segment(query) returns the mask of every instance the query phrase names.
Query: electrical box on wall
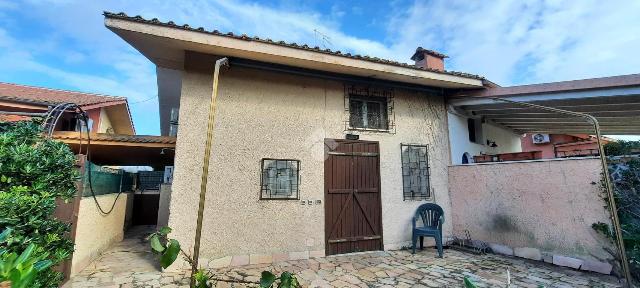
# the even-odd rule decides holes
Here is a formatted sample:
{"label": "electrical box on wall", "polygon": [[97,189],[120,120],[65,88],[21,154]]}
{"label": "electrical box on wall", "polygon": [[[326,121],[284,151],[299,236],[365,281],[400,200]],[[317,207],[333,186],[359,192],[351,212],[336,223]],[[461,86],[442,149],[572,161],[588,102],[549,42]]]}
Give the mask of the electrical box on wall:
{"label": "electrical box on wall", "polygon": [[535,144],[540,144],[549,143],[550,141],[550,139],[549,134],[536,133],[531,135],[532,139],[532,142]]}

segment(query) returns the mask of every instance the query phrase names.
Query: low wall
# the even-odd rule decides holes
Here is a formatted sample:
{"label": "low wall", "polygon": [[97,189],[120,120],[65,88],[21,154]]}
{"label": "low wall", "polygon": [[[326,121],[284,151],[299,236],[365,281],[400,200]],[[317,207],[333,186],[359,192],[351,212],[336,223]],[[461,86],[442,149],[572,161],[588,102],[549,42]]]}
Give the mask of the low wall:
{"label": "low wall", "polygon": [[[469,230],[472,238],[492,243],[506,245],[505,249],[529,247],[534,249],[514,249],[516,256],[528,258],[549,258],[544,260],[548,262],[562,261],[561,255],[592,261],[608,261],[611,257],[603,247],[616,251],[614,246],[591,228],[592,223],[601,222],[610,224],[609,213],[601,197],[600,186],[592,183],[599,183],[601,170],[599,159],[586,159],[525,161],[453,166],[449,167],[449,177],[454,235],[464,236],[465,230]],[[532,257],[517,255],[518,251],[527,254]],[[557,260],[553,259],[553,255],[558,255]]]}
{"label": "low wall", "polygon": [[157,226],[160,227],[168,226],[169,219],[169,215],[170,211],[169,212],[171,197],[171,184],[160,184],[160,197],[159,202],[158,215]]}
{"label": "low wall", "polygon": [[[87,266],[114,243],[122,240],[124,235],[125,216],[129,194],[123,193],[119,197],[113,210],[110,214],[106,215],[101,214],[96,205],[92,197],[83,197],[80,202],[75,242],[75,249],[72,260],[71,275],[72,276],[83,270]],[[109,209],[116,198],[116,194],[97,195],[97,199],[103,209]]]}

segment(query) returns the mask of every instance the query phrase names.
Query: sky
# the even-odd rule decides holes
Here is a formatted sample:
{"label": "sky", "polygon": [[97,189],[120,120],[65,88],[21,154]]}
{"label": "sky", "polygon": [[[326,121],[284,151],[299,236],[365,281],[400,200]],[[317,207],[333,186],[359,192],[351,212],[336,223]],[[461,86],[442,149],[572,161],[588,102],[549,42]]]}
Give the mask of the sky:
{"label": "sky", "polygon": [[445,64],[447,69],[477,74],[503,86],[578,79],[640,73],[640,1],[615,0],[611,1],[557,1],[523,0],[519,1],[417,0],[366,1],[310,0],[306,1],[186,0],[177,1],[69,0],[0,0],[0,81],[128,97],[137,133],[154,135],[159,133],[159,122],[155,68],[152,63],[104,26],[103,11],[120,12],[200,27],[274,39],[406,62],[418,46],[439,51],[449,56]]}

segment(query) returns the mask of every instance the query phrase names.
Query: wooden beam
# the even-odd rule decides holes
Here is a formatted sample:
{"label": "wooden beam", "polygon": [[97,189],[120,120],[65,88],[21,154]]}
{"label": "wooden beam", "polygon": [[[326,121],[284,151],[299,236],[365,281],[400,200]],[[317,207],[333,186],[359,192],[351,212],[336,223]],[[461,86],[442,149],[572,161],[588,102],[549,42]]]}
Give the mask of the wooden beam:
{"label": "wooden beam", "polygon": [[[586,113],[602,111],[602,112],[609,111],[636,111],[640,110],[640,102],[638,103],[600,104],[586,105],[558,106],[551,106],[551,107],[577,112],[582,112]],[[529,113],[542,112],[537,109],[525,108],[497,107],[489,109],[477,109],[470,107],[465,110],[478,114],[512,114]]]}
{"label": "wooden beam", "polygon": [[[505,114],[477,114],[477,116],[484,116],[491,119],[504,118],[542,118],[542,119],[550,117],[558,118],[564,116],[559,114],[550,112],[537,112],[535,113],[527,113]],[[598,118],[605,117],[617,118],[622,117],[626,118],[629,117],[638,117],[640,114],[640,110],[631,110],[627,111],[607,111],[587,113]],[[566,115],[565,118],[579,118],[574,116]]]}
{"label": "wooden beam", "polygon": [[[113,141],[95,140],[91,140],[91,145],[117,146],[134,147],[139,147],[162,148],[175,148],[175,143],[160,143],[138,142],[133,142]],[[79,145],[80,143],[79,139],[55,139],[54,139],[70,145]],[[87,139],[83,138],[82,142],[83,146],[87,144]]]}

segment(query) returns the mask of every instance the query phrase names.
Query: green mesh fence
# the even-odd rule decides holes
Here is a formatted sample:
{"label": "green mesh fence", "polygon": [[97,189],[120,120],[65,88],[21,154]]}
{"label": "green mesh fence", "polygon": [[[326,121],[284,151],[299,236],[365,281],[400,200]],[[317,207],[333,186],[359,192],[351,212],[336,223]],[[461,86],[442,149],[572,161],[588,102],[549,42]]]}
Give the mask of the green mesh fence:
{"label": "green mesh fence", "polygon": [[101,195],[129,191],[133,190],[134,180],[135,174],[116,169],[106,169],[92,163],[88,164],[84,177],[83,186],[83,196],[92,196],[89,184],[89,174],[88,170],[91,169],[91,182],[95,195]]}

